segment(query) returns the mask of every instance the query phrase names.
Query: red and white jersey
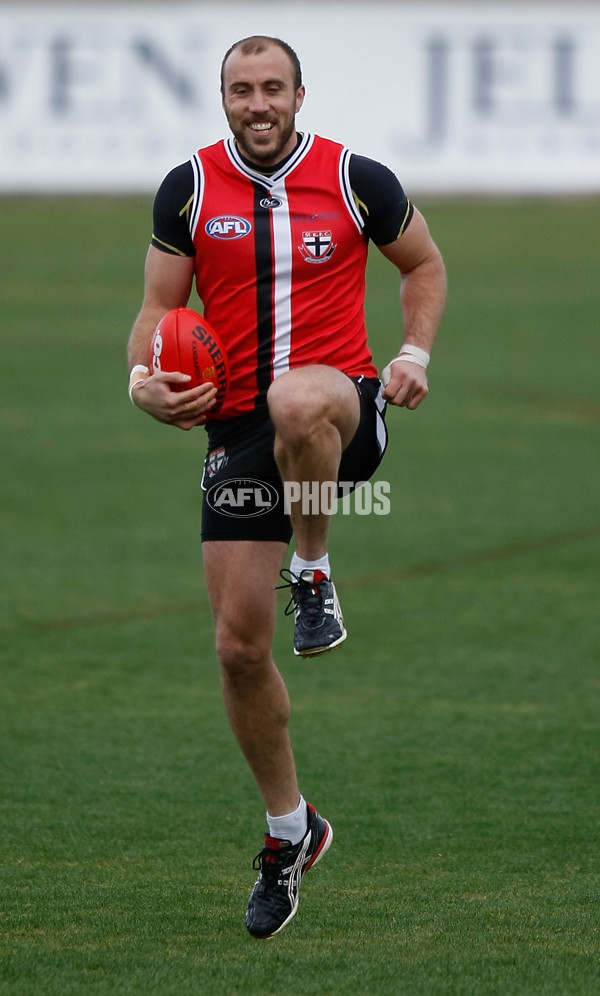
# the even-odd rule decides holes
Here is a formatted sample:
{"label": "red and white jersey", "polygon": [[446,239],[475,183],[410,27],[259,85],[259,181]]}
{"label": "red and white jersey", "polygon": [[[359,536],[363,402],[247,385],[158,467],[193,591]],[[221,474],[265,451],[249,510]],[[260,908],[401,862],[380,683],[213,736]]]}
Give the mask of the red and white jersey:
{"label": "red and white jersey", "polygon": [[350,152],[337,142],[304,133],[295,152],[269,177],[255,170],[242,159],[232,138],[199,150],[191,160],[194,177],[194,193],[187,215],[195,252],[196,286],[206,317],[222,337],[230,362],[231,384],[219,418],[227,418],[253,409],[263,399],[272,380],[290,369],[309,364],[328,364],[352,376],[378,376],[367,342],[364,313],[365,277],[368,244],[363,220],[352,195],[348,174]]}

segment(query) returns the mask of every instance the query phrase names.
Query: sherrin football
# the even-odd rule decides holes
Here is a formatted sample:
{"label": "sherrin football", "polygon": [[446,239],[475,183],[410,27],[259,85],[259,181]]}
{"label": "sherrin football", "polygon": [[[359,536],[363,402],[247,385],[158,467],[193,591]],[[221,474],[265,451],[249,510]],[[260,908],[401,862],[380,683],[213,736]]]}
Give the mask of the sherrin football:
{"label": "sherrin football", "polygon": [[201,314],[191,309],[181,307],[168,311],[159,322],[152,338],[150,352],[150,371],[180,372],[188,374],[192,379],[182,384],[171,384],[172,390],[184,391],[208,381],[212,382],[217,389],[216,403],[208,417],[214,417],[222,405],[229,383],[229,365],[224,347],[217,333]]}

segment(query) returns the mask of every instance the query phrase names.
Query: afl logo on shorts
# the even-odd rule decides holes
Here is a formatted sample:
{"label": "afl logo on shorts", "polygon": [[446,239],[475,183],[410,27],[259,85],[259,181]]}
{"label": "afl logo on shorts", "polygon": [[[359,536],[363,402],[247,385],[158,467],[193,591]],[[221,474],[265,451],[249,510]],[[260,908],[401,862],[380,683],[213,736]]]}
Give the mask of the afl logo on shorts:
{"label": "afl logo on shorts", "polygon": [[230,479],[213,485],[208,491],[206,496],[209,507],[219,513],[230,517],[243,518],[257,517],[268,513],[278,504],[279,496],[274,487],[267,483],[256,479]]}
{"label": "afl logo on shorts", "polygon": [[231,216],[220,216],[210,219],[205,226],[205,231],[210,237],[221,240],[233,240],[241,238],[250,233],[252,226],[246,219],[236,216]]}

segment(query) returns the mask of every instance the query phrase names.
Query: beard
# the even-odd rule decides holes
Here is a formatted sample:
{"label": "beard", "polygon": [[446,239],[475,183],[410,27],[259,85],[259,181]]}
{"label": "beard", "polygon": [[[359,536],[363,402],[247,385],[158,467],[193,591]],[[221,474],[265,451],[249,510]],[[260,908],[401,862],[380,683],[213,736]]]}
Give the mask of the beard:
{"label": "beard", "polygon": [[282,156],[283,151],[295,134],[295,120],[293,116],[290,121],[281,128],[274,144],[270,141],[268,145],[262,145],[260,139],[260,133],[256,136],[256,141],[252,139],[252,134],[248,129],[240,127],[233,127],[228,117],[229,126],[238,147],[247,158],[259,165],[272,165],[277,163]]}

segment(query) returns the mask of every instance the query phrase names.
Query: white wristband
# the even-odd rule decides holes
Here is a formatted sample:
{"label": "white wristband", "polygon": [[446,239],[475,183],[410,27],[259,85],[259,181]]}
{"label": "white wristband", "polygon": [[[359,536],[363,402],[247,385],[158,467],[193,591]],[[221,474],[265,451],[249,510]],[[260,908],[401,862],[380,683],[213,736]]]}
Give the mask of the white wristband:
{"label": "white wristband", "polygon": [[130,370],[128,391],[130,400],[134,403],[132,394],[134,386],[143,381],[148,377],[150,372],[148,367],[141,364],[137,364]]}
{"label": "white wristband", "polygon": [[426,369],[427,364],[419,358],[417,357],[406,354],[407,355],[402,355],[397,357],[391,361],[390,365],[395,362],[399,361],[412,363],[420,366],[425,369]]}
{"label": "white wristband", "polygon": [[416,363],[426,369],[430,360],[430,354],[425,350],[411,344],[404,344],[401,348],[399,355],[392,362],[396,360],[402,360]]}

